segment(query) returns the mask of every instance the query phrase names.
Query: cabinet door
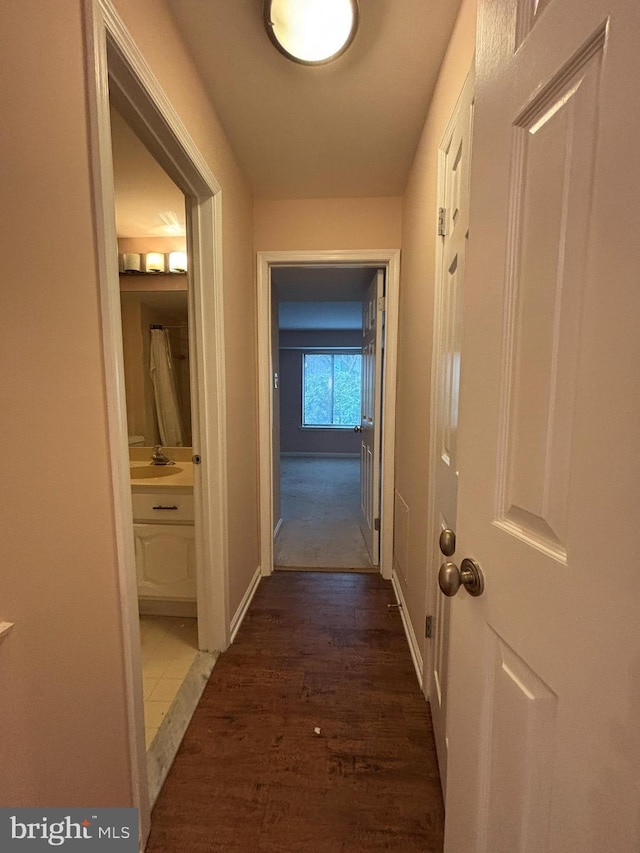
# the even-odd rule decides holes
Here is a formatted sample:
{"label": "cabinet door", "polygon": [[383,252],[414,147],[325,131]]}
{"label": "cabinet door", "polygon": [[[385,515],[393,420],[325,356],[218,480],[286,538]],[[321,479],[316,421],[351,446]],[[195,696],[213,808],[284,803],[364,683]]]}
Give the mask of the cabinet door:
{"label": "cabinet door", "polygon": [[187,525],[169,525],[135,524],[134,529],[138,586],[138,595],[145,597],[157,597],[182,600],[194,600],[196,596],[195,567],[195,546],[194,527]]}

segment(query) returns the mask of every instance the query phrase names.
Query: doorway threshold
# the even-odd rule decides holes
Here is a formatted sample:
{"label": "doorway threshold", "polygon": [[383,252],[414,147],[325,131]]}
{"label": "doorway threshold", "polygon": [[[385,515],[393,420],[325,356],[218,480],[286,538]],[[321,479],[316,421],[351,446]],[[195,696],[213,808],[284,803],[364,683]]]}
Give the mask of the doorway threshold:
{"label": "doorway threshold", "polygon": [[217,659],[219,654],[199,651],[169,710],[163,720],[155,737],[147,749],[147,767],[150,802],[153,807],[177,753],[179,747]]}
{"label": "doorway threshold", "polygon": [[371,567],[357,567],[353,568],[343,567],[302,566],[274,566],[274,572],[317,572],[334,573],[338,574],[343,573],[357,574],[355,573],[374,574],[379,574],[379,567],[369,566]]}

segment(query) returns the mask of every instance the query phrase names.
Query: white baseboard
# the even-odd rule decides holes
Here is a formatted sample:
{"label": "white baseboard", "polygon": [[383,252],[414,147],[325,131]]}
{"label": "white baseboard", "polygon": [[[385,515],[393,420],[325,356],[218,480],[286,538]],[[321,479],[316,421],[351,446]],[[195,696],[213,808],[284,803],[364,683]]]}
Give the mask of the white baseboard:
{"label": "white baseboard", "polygon": [[299,457],[322,458],[360,458],[360,454],[356,453],[308,452],[298,452],[293,451],[289,452],[281,452],[281,457]]}
{"label": "white baseboard", "polygon": [[261,578],[261,568],[258,566],[237,610],[231,621],[230,628],[230,643],[234,642],[237,633],[249,607],[260,582]]}
{"label": "white baseboard", "polygon": [[400,583],[394,570],[392,574],[392,584],[397,601],[401,605],[399,609],[408,643],[418,682],[421,689],[423,685],[423,660],[417,638],[407,612],[406,604]]}

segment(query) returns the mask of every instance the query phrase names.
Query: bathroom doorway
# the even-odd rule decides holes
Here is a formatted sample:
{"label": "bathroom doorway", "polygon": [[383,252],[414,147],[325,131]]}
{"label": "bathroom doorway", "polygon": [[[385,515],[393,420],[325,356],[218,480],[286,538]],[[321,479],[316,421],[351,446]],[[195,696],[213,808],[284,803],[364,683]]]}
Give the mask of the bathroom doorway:
{"label": "bathroom doorway", "polygon": [[147,761],[149,787],[152,794],[162,785],[162,771],[190,719],[189,704],[213,663],[213,656],[199,650],[196,566],[196,540],[200,532],[194,514],[194,478],[189,323],[189,288],[185,197],[112,104],[110,114],[122,329],[122,354],[125,385],[128,455],[131,487]]}
{"label": "bathroom doorway", "polygon": [[193,456],[199,464],[194,464],[193,517],[198,534],[195,539],[198,634],[199,654],[209,657],[202,665],[210,670],[216,655],[229,644],[227,585],[228,559],[226,503],[226,416],[224,360],[224,324],[221,288],[222,205],[219,184],[114,10],[107,3],[86,3],[87,66],[98,266],[100,285],[102,335],[114,520],[121,608],[124,667],[127,689],[127,719],[133,804],[140,812],[140,838],[143,847],[150,828],[150,811],[178,747],[186,724],[198,701],[198,695],[183,696],[179,713],[166,715],[181,722],[167,752],[150,766],[145,740],[139,615],[125,388],[110,116],[110,105],[115,107],[183,194],[186,204],[187,251],[190,265],[188,302]]}

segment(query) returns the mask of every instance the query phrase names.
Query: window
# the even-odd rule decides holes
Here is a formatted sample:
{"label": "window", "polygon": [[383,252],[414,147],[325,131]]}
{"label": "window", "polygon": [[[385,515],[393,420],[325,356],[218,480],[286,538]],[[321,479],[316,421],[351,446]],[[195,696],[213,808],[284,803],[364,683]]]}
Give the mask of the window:
{"label": "window", "polygon": [[361,422],[361,354],[333,352],[335,353],[305,353],[303,357],[303,426],[353,427]]}

